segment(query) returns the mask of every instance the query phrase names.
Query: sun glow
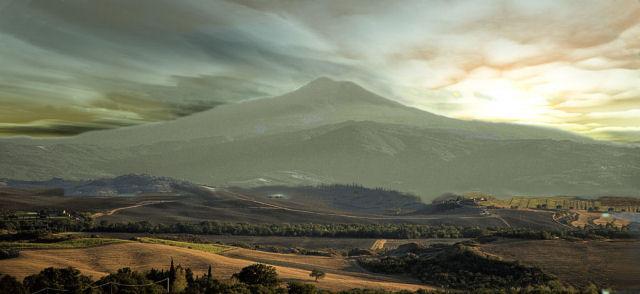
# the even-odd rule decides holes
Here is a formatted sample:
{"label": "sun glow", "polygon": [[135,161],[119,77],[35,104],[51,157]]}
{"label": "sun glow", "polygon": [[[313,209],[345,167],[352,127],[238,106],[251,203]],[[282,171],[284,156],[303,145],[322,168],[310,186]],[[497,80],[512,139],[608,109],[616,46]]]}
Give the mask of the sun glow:
{"label": "sun glow", "polygon": [[457,115],[461,117],[468,117],[498,121],[518,122],[529,123],[543,123],[545,118],[544,114],[547,110],[547,99],[543,96],[531,90],[521,86],[510,80],[501,78],[499,79],[473,79],[467,80],[455,85],[452,90],[460,95],[463,102],[466,106],[464,111]]}

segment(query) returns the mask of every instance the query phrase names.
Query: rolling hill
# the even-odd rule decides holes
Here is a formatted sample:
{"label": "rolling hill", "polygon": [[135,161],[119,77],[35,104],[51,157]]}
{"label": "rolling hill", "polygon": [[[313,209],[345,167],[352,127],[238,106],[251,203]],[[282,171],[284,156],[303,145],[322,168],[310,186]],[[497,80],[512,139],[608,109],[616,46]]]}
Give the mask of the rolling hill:
{"label": "rolling hill", "polygon": [[320,78],[292,92],[281,96],[225,105],[173,121],[83,134],[76,137],[59,139],[0,139],[0,177],[18,179],[47,179],[54,176],[75,179],[92,178],[137,173],[174,177],[204,184],[233,186],[304,185],[324,183],[357,183],[373,187],[378,186],[417,194],[424,199],[432,199],[444,192],[461,192],[475,190],[501,195],[525,194],[606,195],[638,196],[640,191],[640,147],[606,144],[561,131],[527,126],[457,120],[432,114],[391,101],[372,93],[353,83]]}
{"label": "rolling hill", "polygon": [[33,181],[4,179],[0,179],[0,187],[4,186],[9,188],[18,189],[29,191],[34,190],[41,190],[45,191],[54,189],[58,189],[62,191],[61,195],[66,196],[129,196],[149,194],[165,194],[184,195],[191,194],[199,189],[199,187],[191,183],[184,181],[179,181],[171,178],[146,175],[127,174],[112,178],[105,178],[86,180],[66,180],[59,178],[55,178],[44,181]]}
{"label": "rolling hill", "polygon": [[194,249],[157,244],[128,242],[124,243],[95,247],[72,249],[53,249],[23,250],[18,258],[0,261],[3,272],[20,278],[37,273],[46,267],[66,267],[71,266],[79,269],[84,274],[97,278],[104,276],[125,266],[135,270],[166,269],[171,259],[192,269],[197,276],[205,273],[209,265],[213,266],[215,278],[226,280],[243,267],[259,262],[276,266],[279,276],[286,281],[295,281],[312,282],[309,272],[313,267],[321,268],[327,272],[327,276],[316,285],[321,288],[338,291],[357,287],[364,288],[383,289],[396,291],[407,290],[428,289],[432,287],[403,277],[376,275],[364,272],[353,266],[350,261],[339,257],[335,258],[266,253],[240,249],[233,249],[229,255],[208,253]]}

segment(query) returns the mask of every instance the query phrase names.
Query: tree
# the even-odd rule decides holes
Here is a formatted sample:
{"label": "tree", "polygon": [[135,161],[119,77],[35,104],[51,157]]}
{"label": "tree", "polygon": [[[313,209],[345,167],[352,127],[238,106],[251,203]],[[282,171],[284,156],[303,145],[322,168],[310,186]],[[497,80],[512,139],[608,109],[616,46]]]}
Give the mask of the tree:
{"label": "tree", "polygon": [[186,268],[185,270],[185,274],[186,280],[188,285],[192,285],[195,281],[193,272],[190,268]]}
{"label": "tree", "polygon": [[595,294],[600,293],[598,288],[599,287],[592,283],[590,283],[582,289],[582,293]]}
{"label": "tree", "polygon": [[172,283],[175,278],[176,272],[175,270],[173,258],[171,256],[171,260],[169,272],[169,278]]}
{"label": "tree", "polygon": [[0,293],[6,293],[23,294],[27,293],[26,290],[20,282],[16,280],[13,276],[6,275],[2,275],[0,278]]}
{"label": "tree", "polygon": [[253,285],[259,284],[267,286],[277,286],[278,282],[278,276],[275,267],[262,264],[254,264],[244,268],[238,273],[234,274],[233,277],[238,279],[241,282],[246,284]]}
{"label": "tree", "polygon": [[19,257],[19,251],[18,249],[14,249],[10,248],[8,249],[0,249],[0,259],[6,259],[15,258]]}
{"label": "tree", "polygon": [[80,271],[71,267],[65,268],[57,268],[49,267],[34,275],[28,276],[24,279],[23,285],[31,292],[35,292],[45,288],[60,289],[68,290],[66,293],[80,293],[81,290],[89,286],[92,282],[91,278],[80,274]]}
{"label": "tree", "polygon": [[175,271],[174,278],[171,284],[171,292],[174,293],[179,293],[183,292],[186,288],[188,284],[187,282],[186,271],[181,265],[179,265],[175,268],[174,273]]}
{"label": "tree", "polygon": [[326,275],[325,272],[322,271],[318,269],[313,269],[309,275],[311,277],[315,278],[316,283],[319,279],[323,279]]}
{"label": "tree", "polygon": [[208,280],[211,280],[213,278],[212,273],[212,267],[213,266],[209,265],[206,277],[207,277]]}

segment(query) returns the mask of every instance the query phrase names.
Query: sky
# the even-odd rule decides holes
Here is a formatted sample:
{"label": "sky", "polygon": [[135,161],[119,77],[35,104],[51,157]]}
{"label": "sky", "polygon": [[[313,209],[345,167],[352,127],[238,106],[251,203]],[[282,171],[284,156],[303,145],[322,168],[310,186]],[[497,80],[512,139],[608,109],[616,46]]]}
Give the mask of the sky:
{"label": "sky", "polygon": [[286,93],[320,76],[352,81],[393,100],[431,112],[456,118],[538,125],[563,129],[599,139],[626,142],[640,142],[640,0],[590,1],[586,0],[546,1],[296,1],[94,0],[0,0],[0,135],[65,136],[92,130],[106,129],[172,119],[228,103]]}

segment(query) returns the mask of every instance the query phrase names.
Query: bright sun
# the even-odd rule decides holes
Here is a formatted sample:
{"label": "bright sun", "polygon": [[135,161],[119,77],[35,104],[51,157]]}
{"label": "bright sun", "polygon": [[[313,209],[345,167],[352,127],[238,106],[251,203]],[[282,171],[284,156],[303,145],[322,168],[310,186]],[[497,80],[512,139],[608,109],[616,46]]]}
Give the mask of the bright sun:
{"label": "bright sun", "polygon": [[465,109],[460,116],[497,121],[502,121],[532,123],[540,122],[546,110],[547,102],[543,96],[528,90],[507,79],[470,79],[457,84],[453,90],[459,93],[465,105]]}

